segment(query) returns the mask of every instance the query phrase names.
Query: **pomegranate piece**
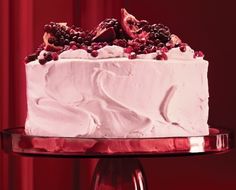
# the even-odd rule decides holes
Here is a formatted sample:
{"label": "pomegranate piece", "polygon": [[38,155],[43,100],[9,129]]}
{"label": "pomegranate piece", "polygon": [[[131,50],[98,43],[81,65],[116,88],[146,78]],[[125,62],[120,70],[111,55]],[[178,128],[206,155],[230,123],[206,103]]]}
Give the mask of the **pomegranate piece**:
{"label": "pomegranate piece", "polygon": [[94,37],[93,37],[92,41],[101,42],[105,42],[103,41],[109,42],[114,40],[114,39],[122,37],[123,33],[123,31],[120,25],[120,24],[117,19],[112,18],[108,18],[101,22],[91,33]]}
{"label": "pomegranate piece", "polygon": [[97,42],[112,41],[116,38],[116,34],[114,28],[112,27],[108,28],[105,28],[101,30],[98,30],[95,36],[92,40],[93,41]]}
{"label": "pomegranate piece", "polygon": [[133,39],[138,38],[147,38],[149,34],[149,33],[142,29],[148,24],[148,22],[143,20],[141,21],[137,20],[135,17],[127,12],[125,8],[121,9],[121,23],[122,27],[128,36]]}

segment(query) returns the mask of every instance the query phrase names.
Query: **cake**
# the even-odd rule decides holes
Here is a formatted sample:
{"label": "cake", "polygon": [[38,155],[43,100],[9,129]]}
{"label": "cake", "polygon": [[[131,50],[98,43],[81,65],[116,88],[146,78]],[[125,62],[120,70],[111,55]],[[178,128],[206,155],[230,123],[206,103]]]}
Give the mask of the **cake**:
{"label": "cake", "polygon": [[139,138],[207,135],[209,131],[208,121],[208,81],[207,77],[208,61],[204,60],[202,52],[193,50],[176,35],[171,33],[168,27],[162,24],[151,24],[145,20],[139,20],[122,8],[120,22],[114,18],[106,19],[99,24],[96,28],[90,31],[85,31],[80,27],[68,26],[64,23],[57,23],[51,22],[44,26],[43,44],[32,54],[26,57],[27,99],[28,112],[25,125],[25,131],[27,135],[47,136],[70,137],[110,138]]}

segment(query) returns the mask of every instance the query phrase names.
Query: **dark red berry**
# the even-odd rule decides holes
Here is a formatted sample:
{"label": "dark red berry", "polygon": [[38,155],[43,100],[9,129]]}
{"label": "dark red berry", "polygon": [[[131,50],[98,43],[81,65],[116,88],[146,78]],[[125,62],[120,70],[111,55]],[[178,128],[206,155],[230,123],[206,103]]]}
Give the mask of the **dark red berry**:
{"label": "dark red berry", "polygon": [[199,57],[204,57],[204,55],[202,51],[195,51],[194,54],[193,58],[194,56],[194,58]]}
{"label": "dark red berry", "polygon": [[75,50],[79,48],[75,45],[71,45],[70,48],[70,49]]}
{"label": "dark red berry", "polygon": [[168,59],[167,55],[163,52],[158,52],[156,58],[158,60],[167,60]]}
{"label": "dark red berry", "polygon": [[52,52],[54,53],[51,53],[52,59],[52,60],[56,61],[54,60],[58,60],[58,54],[56,52]]}
{"label": "dark red berry", "polygon": [[179,48],[181,52],[186,52],[186,44],[185,43],[181,43],[179,46]]}
{"label": "dark red berry", "polygon": [[87,49],[87,52],[90,53],[94,50],[93,49],[90,45]]}
{"label": "dark red berry", "polygon": [[167,47],[162,47],[161,50],[162,52],[167,53],[169,51]]}
{"label": "dark red berry", "polygon": [[44,57],[44,58],[47,62],[52,60],[52,56],[50,52],[49,52],[45,54]]}
{"label": "dark red berry", "polygon": [[134,52],[131,52],[128,57],[130,59],[135,59],[137,56],[138,55]]}
{"label": "dark red berry", "polygon": [[52,26],[48,24],[47,23],[44,27],[44,31],[48,33],[50,33],[52,30]]}
{"label": "dark red berry", "polygon": [[39,59],[39,63],[42,65],[44,65],[47,61],[44,59]]}
{"label": "dark red berry", "polygon": [[128,46],[128,47],[124,49],[124,52],[129,54],[129,53],[133,52],[134,49],[130,46]]}
{"label": "dark red berry", "polygon": [[91,55],[91,56],[96,57],[98,56],[98,51],[96,50],[92,50]]}
{"label": "dark red berry", "polygon": [[54,37],[50,37],[49,36],[48,43],[53,44],[54,44],[55,40],[55,38]]}
{"label": "dark red berry", "polygon": [[25,59],[26,64],[27,63],[33,61],[37,59],[37,54],[33,53],[35,54],[28,55]]}
{"label": "dark red berry", "polygon": [[78,44],[74,41],[71,41],[69,44],[71,46],[76,45]]}

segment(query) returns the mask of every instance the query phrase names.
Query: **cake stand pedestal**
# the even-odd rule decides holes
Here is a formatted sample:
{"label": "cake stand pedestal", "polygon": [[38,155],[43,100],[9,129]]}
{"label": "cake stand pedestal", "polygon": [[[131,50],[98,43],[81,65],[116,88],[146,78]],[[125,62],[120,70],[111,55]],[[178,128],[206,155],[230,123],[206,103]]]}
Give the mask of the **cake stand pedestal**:
{"label": "cake stand pedestal", "polygon": [[91,190],[147,190],[147,184],[142,166],[138,159],[140,157],[154,157],[169,156],[173,157],[178,156],[187,156],[200,154],[223,153],[229,151],[233,146],[233,134],[229,130],[210,128],[209,136],[185,137],[151,138],[125,138],[127,139],[117,138],[108,139],[102,138],[87,138],[53,137],[28,136],[24,132],[24,127],[19,127],[17,128],[11,128],[1,132],[1,147],[6,153],[27,156],[65,157],[90,158],[100,158],[95,170],[91,186]]}

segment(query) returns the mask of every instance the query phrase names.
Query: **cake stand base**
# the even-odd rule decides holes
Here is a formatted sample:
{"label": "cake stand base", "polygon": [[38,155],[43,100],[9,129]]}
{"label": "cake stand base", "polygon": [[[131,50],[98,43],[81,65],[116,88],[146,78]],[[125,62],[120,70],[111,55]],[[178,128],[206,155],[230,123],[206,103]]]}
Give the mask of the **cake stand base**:
{"label": "cake stand base", "polygon": [[228,151],[233,147],[234,141],[232,131],[222,129],[210,128],[210,132],[208,136],[175,137],[153,138],[144,138],[140,139],[136,138],[117,138],[107,139],[103,138],[55,137],[30,136],[24,133],[24,127],[18,127],[16,128],[10,128],[5,130],[0,133],[1,141],[1,147],[6,153],[32,157],[41,156],[49,157],[86,158],[100,158],[95,170],[90,190],[147,190],[147,185],[141,164],[137,158],[142,157],[159,157],[168,156],[172,157],[179,156],[190,156],[198,154],[202,154],[223,153]]}
{"label": "cake stand base", "polygon": [[103,158],[98,161],[93,177],[92,184],[90,190],[147,190],[146,182],[142,166],[138,159],[134,158]]}

